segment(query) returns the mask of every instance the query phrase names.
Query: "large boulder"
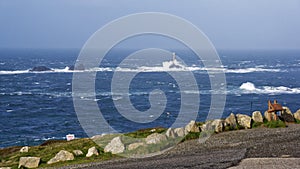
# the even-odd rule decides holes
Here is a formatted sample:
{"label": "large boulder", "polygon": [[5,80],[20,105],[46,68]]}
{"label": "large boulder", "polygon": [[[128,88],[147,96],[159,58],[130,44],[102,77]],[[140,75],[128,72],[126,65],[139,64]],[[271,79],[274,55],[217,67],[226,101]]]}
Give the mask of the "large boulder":
{"label": "large boulder", "polygon": [[81,150],[73,150],[73,154],[76,156],[80,156],[84,154],[83,153]]}
{"label": "large boulder", "polygon": [[217,120],[210,120],[206,122],[206,123],[201,126],[201,130],[204,131],[210,131],[218,133],[224,131],[224,121],[220,119],[215,119]]}
{"label": "large boulder", "polygon": [[283,109],[280,114],[280,118],[282,121],[289,122],[295,122],[295,121],[294,117],[292,113],[288,107],[283,107]]}
{"label": "large boulder", "polygon": [[182,128],[175,128],[174,131],[175,135],[179,137],[184,137],[186,133],[185,134],[185,130],[182,126]]}
{"label": "large boulder", "polygon": [[113,138],[110,143],[106,146],[105,145],[104,151],[107,152],[111,152],[112,154],[116,154],[123,153],[125,149],[125,147],[121,140],[120,136]]}
{"label": "large boulder", "polygon": [[217,120],[214,120],[211,124],[214,129],[214,131],[217,133],[225,131],[224,130],[224,121],[220,119],[215,119]]}
{"label": "large boulder", "polygon": [[88,149],[88,154],[87,152],[86,157],[90,157],[94,155],[98,156],[99,154],[97,149],[95,148],[97,147],[92,147]]}
{"label": "large boulder", "polygon": [[66,161],[74,160],[74,155],[71,153],[65,150],[62,150],[58,152],[55,156],[56,157],[54,157],[47,162],[47,164],[51,164],[59,162]]}
{"label": "large boulder", "polygon": [[27,146],[25,146],[21,148],[20,151],[21,153],[25,153],[29,151],[29,147]]}
{"label": "large boulder", "polygon": [[139,142],[137,143],[133,143],[128,145],[128,150],[130,150],[128,151],[133,150],[141,146],[144,146],[144,143],[143,142]]}
{"label": "large boulder", "polygon": [[147,136],[145,140],[147,144],[155,144],[159,143],[163,141],[166,141],[167,139],[166,135],[161,134],[157,133],[154,133],[152,134],[148,136]]}
{"label": "large boulder", "polygon": [[254,111],[252,114],[252,119],[254,122],[263,123],[263,117],[260,111]]}
{"label": "large boulder", "polygon": [[238,124],[243,127],[247,129],[250,129],[251,128],[252,120],[250,116],[242,114],[238,114],[236,115]]}
{"label": "large boulder", "polygon": [[45,66],[37,66],[35,67],[34,67],[28,71],[33,71],[37,72],[44,71],[49,71],[53,70]]}
{"label": "large boulder", "polygon": [[232,112],[225,120],[225,124],[226,126],[230,126],[231,128],[236,129],[237,127],[237,121],[235,116]]}
{"label": "large boulder", "polygon": [[18,168],[24,167],[27,168],[37,168],[40,162],[40,157],[21,157],[19,161],[19,165]]}
{"label": "large boulder", "polygon": [[176,137],[174,129],[170,128],[166,131],[166,136],[169,138],[175,138]]}
{"label": "large boulder", "polygon": [[264,116],[267,121],[274,121],[278,120],[278,116],[273,112],[271,112],[265,111]]}
{"label": "large boulder", "polygon": [[294,118],[298,120],[300,120],[300,109],[298,110],[294,113]]}
{"label": "large boulder", "polygon": [[190,122],[190,123],[185,126],[185,131],[186,133],[193,132],[200,132],[200,130],[195,121],[193,120],[191,121]]}

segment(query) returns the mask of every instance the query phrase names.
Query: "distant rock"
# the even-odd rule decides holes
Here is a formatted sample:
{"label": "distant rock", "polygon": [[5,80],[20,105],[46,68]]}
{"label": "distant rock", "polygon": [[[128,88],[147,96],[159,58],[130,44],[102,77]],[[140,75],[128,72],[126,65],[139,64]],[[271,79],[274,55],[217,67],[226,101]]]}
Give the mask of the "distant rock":
{"label": "distant rock", "polygon": [[243,127],[247,129],[250,129],[251,128],[252,120],[250,116],[242,114],[238,114],[236,115],[238,124]]}
{"label": "distant rock", "polygon": [[161,134],[157,133],[154,133],[146,137],[145,142],[146,140],[146,144],[155,144],[159,143],[163,141],[166,141],[167,139],[166,135]]}
{"label": "distant rock", "polygon": [[53,70],[45,66],[35,66],[37,67],[33,67],[30,71],[34,71],[38,72],[43,71],[49,71]]}
{"label": "distant rock", "polygon": [[137,143],[133,143],[128,145],[128,150],[130,150],[128,151],[133,150],[141,146],[144,146],[144,143],[143,142],[139,142]]}
{"label": "distant rock", "polygon": [[264,116],[267,121],[271,121],[278,120],[278,119],[277,115],[273,112],[270,112],[270,113],[267,111],[265,111]]}
{"label": "distant rock", "polygon": [[174,129],[170,128],[166,131],[166,136],[169,138],[175,138],[176,137]]}
{"label": "distant rock", "polygon": [[294,113],[294,118],[298,120],[300,120],[300,109],[298,110]]}
{"label": "distant rock", "polygon": [[235,116],[232,112],[225,120],[225,125],[228,126],[232,127],[234,129],[238,128],[237,127],[237,121]]}
{"label": "distant rock", "polygon": [[252,114],[252,119],[254,122],[263,123],[263,117],[260,111],[254,111]]}
{"label": "distant rock", "polygon": [[27,168],[37,168],[40,162],[40,157],[21,157],[19,161],[19,165],[18,168],[24,167]]}
{"label": "distant rock", "polygon": [[0,167],[0,169],[11,169],[11,167]]}
{"label": "distant rock", "polygon": [[62,150],[58,152],[55,156],[56,157],[54,157],[47,162],[47,164],[51,164],[59,162],[66,161],[74,160],[74,155],[71,153],[65,150]]}
{"label": "distant rock", "polygon": [[193,120],[191,121],[190,122],[190,123],[185,126],[185,131],[186,133],[193,132],[200,132],[200,130],[195,121]]}
{"label": "distant rock", "polygon": [[21,153],[25,153],[29,151],[29,147],[27,146],[25,146],[21,148],[20,151]]}
{"label": "distant rock", "polygon": [[282,121],[289,122],[295,122],[295,121],[294,117],[292,113],[288,107],[283,107],[283,109],[280,114],[280,118]]}
{"label": "distant rock", "polygon": [[76,156],[80,156],[84,154],[83,153],[81,150],[73,150],[73,154]]}
{"label": "distant rock", "polygon": [[94,155],[98,156],[99,154],[97,149],[95,148],[97,147],[92,147],[88,149],[88,154],[87,152],[86,157],[90,157]]}
{"label": "distant rock", "polygon": [[71,67],[70,65],[68,70],[85,70],[85,68],[83,64],[81,64],[77,66],[72,65]]}
{"label": "distant rock", "polygon": [[119,135],[118,137],[113,138],[109,144],[105,146],[104,151],[107,152],[111,152],[112,154],[116,154],[123,153],[125,149],[125,145],[123,144],[121,139]]}
{"label": "distant rock", "polygon": [[176,128],[175,127],[174,132],[177,137],[184,137],[185,135],[185,131],[183,127],[181,128]]}

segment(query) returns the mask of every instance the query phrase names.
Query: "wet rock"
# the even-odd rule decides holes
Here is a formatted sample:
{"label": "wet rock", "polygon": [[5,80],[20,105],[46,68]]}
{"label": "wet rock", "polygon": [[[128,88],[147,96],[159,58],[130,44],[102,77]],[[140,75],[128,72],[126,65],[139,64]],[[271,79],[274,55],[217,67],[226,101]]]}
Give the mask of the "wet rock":
{"label": "wet rock", "polygon": [[200,132],[200,130],[195,121],[193,120],[191,121],[190,122],[190,123],[185,126],[185,131],[186,133],[193,132]]}
{"label": "wet rock", "polygon": [[74,155],[71,153],[67,151],[63,150],[59,151],[55,156],[56,157],[54,157],[47,162],[47,164],[51,164],[59,162],[66,161],[74,160]]}
{"label": "wet rock", "polygon": [[24,167],[27,168],[37,168],[40,162],[40,157],[21,157],[19,161],[19,165],[18,168]]}
{"label": "wet rock", "polygon": [[252,120],[250,116],[242,114],[238,114],[236,115],[238,124],[243,127],[247,129],[250,129],[251,128]]}
{"label": "wet rock", "polygon": [[146,137],[145,142],[146,140],[146,144],[155,144],[159,143],[163,141],[166,141],[167,139],[166,135],[161,134],[157,133],[154,133]]}
{"label": "wet rock", "polygon": [[25,146],[21,148],[20,151],[21,153],[25,153],[29,151],[29,147],[27,146]]}
{"label": "wet rock", "polygon": [[252,119],[254,122],[263,123],[263,117],[260,111],[254,111],[252,114]]}
{"label": "wet rock", "polygon": [[120,136],[118,137],[116,137],[111,140],[111,141],[104,149],[105,152],[111,152],[112,154],[116,154],[123,153],[125,149],[125,146],[122,142]]}
{"label": "wet rock", "polygon": [[87,152],[86,157],[90,157],[94,155],[98,156],[99,154],[97,149],[95,148],[97,147],[92,147],[88,149],[88,154]]}

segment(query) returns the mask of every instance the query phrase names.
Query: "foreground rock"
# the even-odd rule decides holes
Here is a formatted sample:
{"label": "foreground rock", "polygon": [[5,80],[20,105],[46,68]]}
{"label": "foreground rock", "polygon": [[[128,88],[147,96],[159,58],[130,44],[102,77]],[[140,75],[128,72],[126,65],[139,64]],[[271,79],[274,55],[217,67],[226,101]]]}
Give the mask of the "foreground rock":
{"label": "foreground rock", "polygon": [[19,165],[18,168],[24,167],[27,168],[37,168],[40,162],[40,157],[21,157],[19,161]]}
{"label": "foreground rock", "polygon": [[184,137],[185,135],[185,131],[183,127],[181,128],[175,128],[174,131],[175,135],[179,137]]}
{"label": "foreground rock", "polygon": [[56,154],[55,157],[54,157],[47,162],[47,164],[51,164],[59,162],[66,161],[74,160],[74,155],[71,153],[67,151],[63,150],[62,150]]}
{"label": "foreground rock", "polygon": [[294,117],[292,113],[288,107],[283,107],[283,111],[280,113],[280,117],[282,121],[289,122],[295,122],[295,121]]}
{"label": "foreground rock", "polygon": [[129,145],[128,144],[128,148],[129,152],[131,150],[133,150],[141,146],[144,146],[144,143],[142,142],[138,142],[140,143],[133,143]]}
{"label": "foreground rock", "polygon": [[273,112],[269,113],[268,111],[265,111],[264,116],[267,121],[269,121],[278,120],[278,119],[277,115]]}
{"label": "foreground rock", "polygon": [[252,114],[252,119],[254,122],[263,123],[263,117],[260,111],[254,111]]}
{"label": "foreground rock", "polygon": [[80,150],[73,150],[73,152],[75,156],[79,156],[83,155],[83,152]]}
{"label": "foreground rock", "polygon": [[90,157],[94,155],[98,156],[99,154],[97,149],[95,148],[97,147],[92,147],[88,149],[88,154],[87,152],[86,157]]}
{"label": "foreground rock", "polygon": [[166,136],[169,138],[175,138],[176,137],[174,129],[170,128],[166,131]]}
{"label": "foreground rock", "polygon": [[34,67],[28,71],[38,71],[36,72],[45,71],[49,71],[53,70],[45,66],[37,66],[35,67]]}
{"label": "foreground rock", "polygon": [[25,153],[29,151],[29,147],[27,146],[25,146],[21,148],[20,151],[21,153]]}
{"label": "foreground rock", "polygon": [[11,169],[11,167],[0,167],[0,169]]}
{"label": "foreground rock", "polygon": [[201,126],[201,130],[204,131],[210,131],[218,133],[224,131],[224,121],[220,119],[218,119],[211,121],[211,120],[206,122],[206,123]]}
{"label": "foreground rock", "polygon": [[232,112],[225,120],[225,124],[226,126],[230,126],[232,129],[236,129],[237,127],[237,121],[235,116]]}
{"label": "foreground rock", "polygon": [[250,116],[242,114],[238,114],[236,115],[238,124],[246,129],[250,129],[251,128],[252,120]]}
{"label": "foreground rock", "polygon": [[125,149],[125,147],[123,143],[122,142],[120,137],[116,137],[111,140],[111,141],[104,149],[105,152],[111,152],[112,154],[116,154],[123,153]]}
{"label": "foreground rock", "polygon": [[195,121],[193,120],[191,121],[190,122],[190,123],[186,125],[185,130],[186,133],[193,132],[200,132],[200,130]]}
{"label": "foreground rock", "polygon": [[300,120],[300,109],[298,110],[294,113],[294,118],[298,120]]}
{"label": "foreground rock", "polygon": [[145,142],[146,140],[146,144],[157,144],[163,141],[166,141],[167,139],[167,137],[165,135],[157,133],[154,133],[146,137]]}

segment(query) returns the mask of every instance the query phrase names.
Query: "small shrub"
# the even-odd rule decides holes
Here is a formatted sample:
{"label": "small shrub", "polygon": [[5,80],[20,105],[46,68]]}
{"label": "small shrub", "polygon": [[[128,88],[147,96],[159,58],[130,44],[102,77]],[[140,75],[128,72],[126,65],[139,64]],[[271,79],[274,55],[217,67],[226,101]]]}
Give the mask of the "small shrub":
{"label": "small shrub", "polygon": [[265,127],[272,128],[286,127],[286,125],[283,121],[279,120],[275,121],[269,121],[265,123],[264,124]]}
{"label": "small shrub", "polygon": [[256,128],[261,126],[265,123],[259,122],[253,122],[252,124],[252,128]]}

